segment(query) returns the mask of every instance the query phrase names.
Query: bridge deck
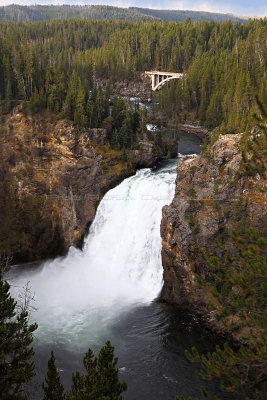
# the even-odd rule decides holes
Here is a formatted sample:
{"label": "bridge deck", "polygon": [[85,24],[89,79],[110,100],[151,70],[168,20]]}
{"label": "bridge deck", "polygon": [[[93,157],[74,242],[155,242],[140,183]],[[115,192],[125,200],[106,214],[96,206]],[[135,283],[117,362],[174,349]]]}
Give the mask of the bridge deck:
{"label": "bridge deck", "polygon": [[175,76],[179,77],[183,75],[183,73],[171,72],[166,72],[158,71],[154,70],[156,71],[146,71],[145,73],[148,75],[153,75],[170,76]]}
{"label": "bridge deck", "polygon": [[164,85],[171,80],[175,79],[179,79],[183,77],[184,73],[172,72],[159,71],[153,70],[155,71],[145,71],[145,74],[151,78],[152,90],[155,91],[161,89],[163,85]]}

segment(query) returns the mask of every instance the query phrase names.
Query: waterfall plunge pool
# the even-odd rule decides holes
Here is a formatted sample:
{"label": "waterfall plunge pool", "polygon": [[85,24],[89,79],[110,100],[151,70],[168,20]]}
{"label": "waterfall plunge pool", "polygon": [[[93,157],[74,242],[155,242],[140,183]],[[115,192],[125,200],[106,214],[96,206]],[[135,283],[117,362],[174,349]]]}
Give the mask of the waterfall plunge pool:
{"label": "waterfall plunge pool", "polygon": [[[211,350],[218,342],[216,336],[205,329],[196,316],[189,313],[179,312],[156,302],[162,286],[162,274],[160,224],[162,207],[172,201],[175,185],[177,158],[163,162],[160,166],[154,169],[142,169],[106,194],[101,202],[82,251],[71,248],[66,256],[45,262],[35,268],[14,268],[9,273],[8,278],[12,286],[12,294],[16,297],[23,286],[28,282],[35,297],[36,312],[32,313],[32,318],[39,325],[34,342],[35,353],[36,375],[27,389],[30,400],[42,399],[41,383],[44,379],[47,369],[47,363],[51,350],[55,352],[57,366],[66,389],[70,386],[72,372],[78,370],[83,371],[82,362],[84,354],[90,346],[96,353],[109,339],[115,347],[115,353],[119,359],[120,377],[128,383],[128,389],[122,397],[126,400],[161,400],[174,399],[175,394],[199,396],[201,382],[193,373],[198,367],[187,362],[184,355],[184,350],[195,345],[201,350]],[[200,140],[195,137],[183,135],[179,143],[179,153],[198,153]],[[219,392],[215,384],[204,385],[210,388],[213,393]]]}

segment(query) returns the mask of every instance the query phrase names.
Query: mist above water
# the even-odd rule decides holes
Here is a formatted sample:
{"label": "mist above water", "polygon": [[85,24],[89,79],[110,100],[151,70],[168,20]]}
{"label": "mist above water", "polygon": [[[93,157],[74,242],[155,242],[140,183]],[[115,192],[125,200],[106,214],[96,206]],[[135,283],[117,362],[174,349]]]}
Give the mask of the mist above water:
{"label": "mist above water", "polygon": [[[42,264],[36,268],[27,267],[12,269],[8,277],[15,296],[28,280],[36,297],[35,305],[39,310],[30,317],[39,324],[34,342],[36,375],[27,388],[28,397],[32,400],[39,400],[44,396],[41,385],[47,373],[47,363],[52,349],[55,353],[57,366],[66,391],[70,387],[73,371],[79,370],[83,373],[82,358],[90,346],[96,354],[109,338],[115,347],[115,353],[119,360],[120,377],[128,383],[128,389],[123,398],[127,400],[171,400],[178,394],[200,397],[200,381],[195,374],[196,366],[185,359],[184,350],[196,345],[200,351],[212,351],[217,342],[215,336],[205,331],[194,315],[169,309],[153,301],[159,295],[162,285],[162,274],[160,226],[163,205],[170,203],[173,197],[175,184],[177,159],[163,162],[156,170],[144,169],[124,181],[114,189],[108,192],[99,205],[96,216],[86,240],[83,251],[71,248],[66,257],[56,259]],[[199,153],[199,138],[184,134],[179,141],[179,152],[185,154]],[[225,398],[213,384],[205,383],[206,388],[223,399]]]}
{"label": "mist above water", "polygon": [[160,224],[163,206],[171,202],[174,193],[175,179],[175,168],[179,159],[166,162],[164,167],[156,170],[146,169],[139,170],[136,175],[125,180],[105,195],[99,206],[82,251],[71,247],[66,257],[61,257],[44,263],[36,270],[26,270],[11,279],[13,293],[19,291],[29,280],[32,291],[35,295],[35,305],[38,310],[32,317],[39,325],[37,335],[41,342],[67,342],[73,345],[80,344],[85,340],[88,345],[88,335],[93,341],[108,328],[110,321],[114,321],[122,313],[137,305],[148,304],[158,296],[162,286],[162,274]]}

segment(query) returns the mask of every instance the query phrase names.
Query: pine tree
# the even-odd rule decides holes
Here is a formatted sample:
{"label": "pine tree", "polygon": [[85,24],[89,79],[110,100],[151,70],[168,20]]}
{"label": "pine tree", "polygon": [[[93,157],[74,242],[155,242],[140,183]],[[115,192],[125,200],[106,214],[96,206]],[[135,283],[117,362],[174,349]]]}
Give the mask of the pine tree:
{"label": "pine tree", "polygon": [[3,280],[1,270],[0,271],[0,396],[1,400],[24,400],[27,398],[23,393],[24,384],[28,382],[34,375],[34,364],[31,360],[34,353],[33,348],[29,347],[33,340],[33,333],[37,328],[36,324],[29,325],[28,315],[27,311],[17,312],[15,300],[10,296],[10,286],[7,282]]}
{"label": "pine tree", "polygon": [[93,351],[89,349],[84,358],[84,367],[86,371],[86,375],[82,375],[78,372],[74,373],[72,379],[72,386],[70,391],[67,395],[67,400],[122,400],[122,393],[127,390],[127,383],[119,381],[119,375],[117,366],[118,358],[114,356],[114,348],[108,340],[105,346],[101,348],[98,357],[94,356]]}
{"label": "pine tree", "polygon": [[125,163],[127,160],[127,153],[125,147],[123,147],[122,150],[122,159]]}
{"label": "pine tree", "polygon": [[86,116],[85,115],[85,95],[83,87],[81,81],[79,80],[78,90],[76,96],[75,106],[74,117],[74,122],[82,126],[86,126],[87,120]]}
{"label": "pine tree", "polygon": [[48,362],[48,367],[47,376],[45,379],[45,383],[41,384],[44,391],[44,396],[43,400],[64,400],[65,398],[64,392],[64,388],[60,380],[60,376],[57,370],[55,363],[55,359],[53,351],[52,350],[51,355],[51,356]]}
{"label": "pine tree", "polygon": [[11,110],[12,106],[12,92],[11,83],[12,82],[8,81],[6,90],[5,99],[5,112],[9,112]]}

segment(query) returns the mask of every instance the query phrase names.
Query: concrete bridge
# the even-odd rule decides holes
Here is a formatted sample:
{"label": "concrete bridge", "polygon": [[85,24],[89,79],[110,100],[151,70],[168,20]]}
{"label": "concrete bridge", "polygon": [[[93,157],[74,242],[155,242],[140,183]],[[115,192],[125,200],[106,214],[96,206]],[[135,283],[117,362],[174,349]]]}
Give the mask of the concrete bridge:
{"label": "concrete bridge", "polygon": [[145,75],[146,75],[151,77],[152,85],[152,90],[155,91],[160,89],[168,82],[173,79],[179,79],[183,77],[183,73],[170,72],[152,71],[145,71]]}

